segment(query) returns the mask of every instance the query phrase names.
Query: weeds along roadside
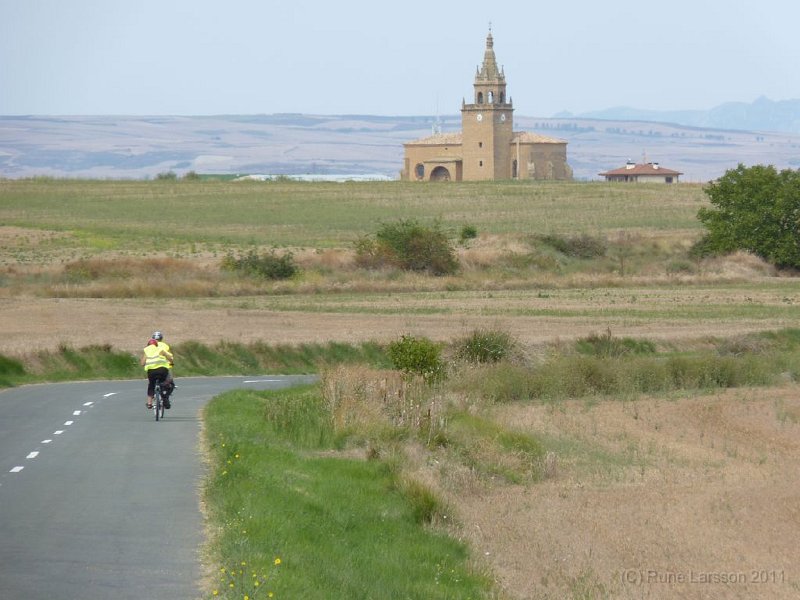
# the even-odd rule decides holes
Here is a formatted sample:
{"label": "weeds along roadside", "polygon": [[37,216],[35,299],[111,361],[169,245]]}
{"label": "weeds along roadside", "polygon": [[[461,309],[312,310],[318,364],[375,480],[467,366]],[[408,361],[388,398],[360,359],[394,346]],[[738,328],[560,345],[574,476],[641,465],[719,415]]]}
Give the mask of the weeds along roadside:
{"label": "weeds along roadside", "polygon": [[[387,345],[375,342],[352,344],[343,342],[284,344],[218,342],[212,345],[190,340],[174,346],[181,358],[179,376],[203,376],[266,373],[299,374],[317,373],[333,365],[359,365],[379,369],[397,368],[408,373],[442,375],[439,387],[453,393],[498,402],[529,400],[548,401],[596,395],[621,395],[771,384],[779,376],[798,379],[798,349],[800,345],[800,328],[683,342],[682,346],[614,336],[610,329],[567,343],[558,342],[535,348],[525,348],[507,331],[491,329],[477,330],[446,345],[406,336]],[[87,379],[140,378],[141,372],[137,356],[103,343],[78,347],[62,344],[56,350],[42,350],[20,355],[0,355],[0,386]]]}

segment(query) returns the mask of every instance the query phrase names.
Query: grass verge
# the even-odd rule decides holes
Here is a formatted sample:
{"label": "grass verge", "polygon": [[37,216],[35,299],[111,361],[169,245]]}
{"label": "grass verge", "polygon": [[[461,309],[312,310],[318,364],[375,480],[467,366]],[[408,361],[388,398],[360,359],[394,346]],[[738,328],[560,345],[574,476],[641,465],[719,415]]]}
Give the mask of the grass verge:
{"label": "grass verge", "polygon": [[213,537],[209,547],[214,576],[207,595],[225,598],[262,597],[319,599],[338,598],[489,598],[490,581],[472,570],[465,545],[422,523],[430,496],[406,484],[386,462],[332,457],[333,426],[316,387],[303,387],[275,392],[234,391],[215,398],[205,409],[206,437],[211,465],[205,496]]}
{"label": "grass verge", "polygon": [[[177,363],[176,377],[227,375],[263,373],[304,374],[318,372],[323,365],[364,363],[380,366],[389,365],[384,350],[379,344],[367,342],[359,344],[332,342],[322,344],[272,345],[261,343],[245,344],[225,342],[209,345],[193,341],[173,345]],[[144,377],[136,355],[115,349],[108,344],[90,345],[76,348],[62,343],[56,350],[43,350],[19,357],[0,356],[0,388],[32,383],[87,380],[132,379]]]}

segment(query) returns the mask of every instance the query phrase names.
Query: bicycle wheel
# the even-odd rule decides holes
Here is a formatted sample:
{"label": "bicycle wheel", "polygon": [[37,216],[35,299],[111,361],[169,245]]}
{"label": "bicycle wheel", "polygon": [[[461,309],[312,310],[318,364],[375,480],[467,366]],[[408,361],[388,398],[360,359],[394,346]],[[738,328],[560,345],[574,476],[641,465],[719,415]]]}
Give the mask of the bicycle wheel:
{"label": "bicycle wheel", "polygon": [[160,417],[163,415],[161,386],[160,382],[156,382],[154,389],[153,407],[156,421],[159,421]]}

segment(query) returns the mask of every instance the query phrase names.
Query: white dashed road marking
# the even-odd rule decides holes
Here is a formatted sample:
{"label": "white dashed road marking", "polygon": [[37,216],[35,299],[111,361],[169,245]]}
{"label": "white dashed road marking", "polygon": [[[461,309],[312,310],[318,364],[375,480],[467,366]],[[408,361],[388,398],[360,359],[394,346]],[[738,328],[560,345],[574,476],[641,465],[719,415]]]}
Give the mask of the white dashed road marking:
{"label": "white dashed road marking", "polygon": [[[40,452],[38,451],[31,451],[26,457],[26,459],[34,459],[39,456]],[[10,469],[10,473],[20,473],[25,467],[20,465],[21,466],[16,466]],[[75,417],[82,415],[86,411],[74,410],[72,414]],[[82,404],[86,407],[91,407],[94,405],[94,401],[89,401]],[[65,430],[57,430],[52,434],[57,436],[63,434]],[[75,420],[69,420],[64,423],[65,426],[69,426],[74,424]],[[42,444],[49,444],[54,441],[51,439],[46,439],[41,441]],[[117,394],[115,391],[104,395],[103,397],[109,397]]]}

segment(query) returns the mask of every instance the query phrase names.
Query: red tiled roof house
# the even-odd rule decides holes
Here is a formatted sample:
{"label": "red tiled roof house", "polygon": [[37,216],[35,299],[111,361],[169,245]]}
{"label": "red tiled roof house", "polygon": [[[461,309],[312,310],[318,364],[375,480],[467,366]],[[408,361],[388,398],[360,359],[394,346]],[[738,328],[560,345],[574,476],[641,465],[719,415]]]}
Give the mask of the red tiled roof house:
{"label": "red tiled roof house", "polygon": [[627,182],[650,183],[665,183],[670,184],[679,182],[679,177],[683,173],[670,169],[662,167],[657,162],[653,162],[641,164],[636,164],[631,160],[624,167],[600,173],[608,182]]}

